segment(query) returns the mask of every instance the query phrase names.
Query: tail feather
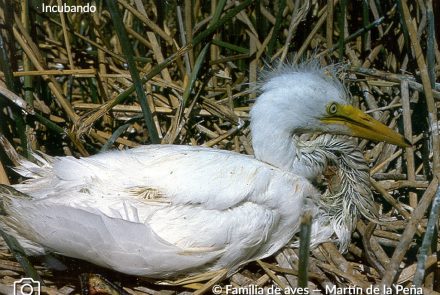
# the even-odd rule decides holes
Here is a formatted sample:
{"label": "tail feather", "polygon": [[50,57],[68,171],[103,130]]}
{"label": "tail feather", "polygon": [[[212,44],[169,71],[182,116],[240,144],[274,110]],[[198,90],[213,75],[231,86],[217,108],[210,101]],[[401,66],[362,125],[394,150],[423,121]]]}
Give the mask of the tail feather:
{"label": "tail feather", "polygon": [[16,166],[18,166],[20,162],[21,159],[23,159],[23,157],[17,153],[17,152],[12,145],[2,133],[0,133],[0,144],[3,148],[4,151],[9,158],[13,163]]}
{"label": "tail feather", "polygon": [[32,155],[36,162],[36,164],[22,157],[20,159],[17,166],[12,169],[22,176],[28,178],[39,178],[47,176],[51,173],[52,164],[53,162],[53,158],[47,155],[31,152]]}
{"label": "tail feather", "polygon": [[19,191],[15,189],[11,186],[0,184],[0,197],[1,195],[0,204],[0,208],[3,209],[4,202],[7,202],[8,200],[15,199],[25,199],[30,200],[34,199],[30,196]]}
{"label": "tail feather", "polygon": [[10,186],[0,184],[0,229],[6,233],[16,238],[20,244],[25,250],[27,255],[42,255],[46,253],[42,246],[24,237],[15,229],[15,225],[17,221],[15,217],[10,215],[8,209],[13,199],[31,200],[33,198],[16,190]]}
{"label": "tail feather", "polygon": [[31,151],[30,153],[35,162],[34,163],[25,158],[18,153],[4,135],[0,133],[0,146],[2,146],[6,154],[15,166],[13,170],[22,176],[28,178],[39,178],[48,175],[48,172],[52,166],[54,158],[41,152],[35,151]]}

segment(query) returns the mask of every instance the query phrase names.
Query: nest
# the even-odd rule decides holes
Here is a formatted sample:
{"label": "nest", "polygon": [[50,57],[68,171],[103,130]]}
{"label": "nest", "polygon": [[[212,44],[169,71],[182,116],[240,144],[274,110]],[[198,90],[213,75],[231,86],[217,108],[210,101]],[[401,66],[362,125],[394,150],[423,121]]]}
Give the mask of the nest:
{"label": "nest", "polygon": [[[27,1],[0,0],[0,35],[5,46],[0,48],[0,131],[24,157],[29,157],[31,149],[54,155],[86,156],[110,149],[123,149],[151,143],[165,143],[201,145],[253,155],[248,126],[249,110],[256,96],[254,89],[263,67],[314,59],[323,66],[339,62],[343,68],[341,78],[352,96],[353,103],[375,118],[405,134],[414,145],[403,150],[391,145],[360,141],[359,146],[370,166],[371,185],[380,215],[393,222],[376,223],[358,219],[347,254],[341,254],[333,243],[325,243],[311,250],[308,283],[311,294],[327,294],[340,291],[348,295],[354,285],[364,290],[376,285],[411,287],[414,283],[422,289],[407,289],[415,294],[421,290],[426,294],[440,294],[439,260],[435,253],[440,247],[438,236],[431,234],[437,221],[433,203],[438,184],[440,149],[437,117],[440,86],[434,82],[439,75],[440,53],[435,42],[434,20],[432,2],[423,2],[363,1],[250,1],[129,1],[97,1],[89,3],[97,9],[94,13],[43,13],[43,7],[27,5]],[[179,286],[165,286],[140,278],[123,275],[91,265],[83,261],[59,257],[69,269],[61,271],[51,269],[40,258],[28,258],[44,282],[41,292],[49,294],[144,294],[231,293],[233,288],[241,288],[242,295],[279,288],[287,293],[290,287],[298,292],[298,250],[285,248],[264,261],[253,262],[228,279],[220,275],[205,283],[189,283]],[[13,282],[25,276],[25,271],[2,240],[0,246],[0,293],[11,294]],[[14,163],[1,151],[0,183],[15,183],[21,180],[9,167]],[[66,1],[70,5],[83,5],[82,1]],[[46,5],[57,5],[58,1],[42,1]]]}

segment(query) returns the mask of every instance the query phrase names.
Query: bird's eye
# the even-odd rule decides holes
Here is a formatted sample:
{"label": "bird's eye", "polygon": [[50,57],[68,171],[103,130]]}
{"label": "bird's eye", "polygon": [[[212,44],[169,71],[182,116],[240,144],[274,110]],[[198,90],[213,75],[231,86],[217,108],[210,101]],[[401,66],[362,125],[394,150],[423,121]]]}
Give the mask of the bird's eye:
{"label": "bird's eye", "polygon": [[327,108],[327,112],[331,115],[333,115],[337,113],[337,111],[338,107],[336,103],[331,103]]}

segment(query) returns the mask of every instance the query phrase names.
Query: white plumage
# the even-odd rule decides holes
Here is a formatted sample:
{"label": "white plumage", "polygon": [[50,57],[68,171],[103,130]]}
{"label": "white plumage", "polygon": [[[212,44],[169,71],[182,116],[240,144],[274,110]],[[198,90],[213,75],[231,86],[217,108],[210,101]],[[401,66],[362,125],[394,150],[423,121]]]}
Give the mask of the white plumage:
{"label": "white plumage", "polygon": [[[323,132],[359,136],[405,145],[404,138],[346,103],[343,87],[333,78],[325,75],[321,69],[289,69],[273,74],[262,87],[262,92],[251,112],[252,142],[256,157],[226,151],[199,147],[168,145],[150,145],[123,151],[113,151],[85,158],[37,156],[37,165],[24,160],[16,171],[30,179],[13,187],[1,186],[0,193],[3,205],[0,227],[15,236],[30,254],[42,254],[49,251],[86,260],[124,273],[159,278],[176,277],[227,268],[229,276],[245,263],[271,255],[288,243],[298,231],[300,216],[305,208],[311,210],[315,217],[313,237],[314,244],[329,239],[334,231],[342,240],[352,230],[349,220],[357,216],[349,216],[332,223],[332,219],[339,214],[325,208],[328,204],[310,182],[321,174],[327,163],[335,159],[331,151],[325,151],[326,146],[313,144],[305,146],[298,136],[302,132]],[[370,207],[371,203],[359,201],[352,206]]]}
{"label": "white plumage", "polygon": [[[62,254],[87,260],[125,273],[158,277],[222,268],[233,270],[249,260],[263,257],[271,254],[287,243],[297,230],[297,223],[301,211],[294,208],[302,207],[305,197],[317,196],[317,192],[309,182],[302,178],[247,156],[226,151],[197,147],[151,145],[121,152],[115,151],[81,159],[69,157],[54,158],[52,164],[41,159],[42,169],[38,166],[27,167],[37,178],[14,187],[18,190],[33,197],[32,202],[28,199],[12,198],[6,203],[8,214],[15,219],[5,218],[6,222],[28,239]],[[37,246],[29,249],[38,252],[43,251]],[[221,164],[222,169],[211,169]]]}

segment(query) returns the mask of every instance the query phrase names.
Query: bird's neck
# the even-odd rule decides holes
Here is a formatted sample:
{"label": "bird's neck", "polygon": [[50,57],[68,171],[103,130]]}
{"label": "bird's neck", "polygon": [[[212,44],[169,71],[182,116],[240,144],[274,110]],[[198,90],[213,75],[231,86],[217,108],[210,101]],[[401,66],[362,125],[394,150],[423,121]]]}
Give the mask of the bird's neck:
{"label": "bird's neck", "polygon": [[291,171],[296,157],[296,148],[291,133],[287,130],[280,128],[271,128],[268,132],[264,132],[264,128],[268,128],[274,124],[267,123],[258,124],[261,122],[256,122],[257,124],[253,124],[252,133],[252,141],[255,157],[259,160],[263,161],[281,169],[288,171]]}
{"label": "bird's neck", "polygon": [[323,157],[324,153],[314,149],[313,148],[305,151],[301,148],[300,139],[292,133],[292,129],[283,128],[286,124],[276,124],[276,122],[283,122],[267,116],[257,116],[251,121],[252,143],[255,157],[259,160],[274,166],[282,170],[302,176],[313,182],[319,174],[321,175],[326,165],[326,159]]}

